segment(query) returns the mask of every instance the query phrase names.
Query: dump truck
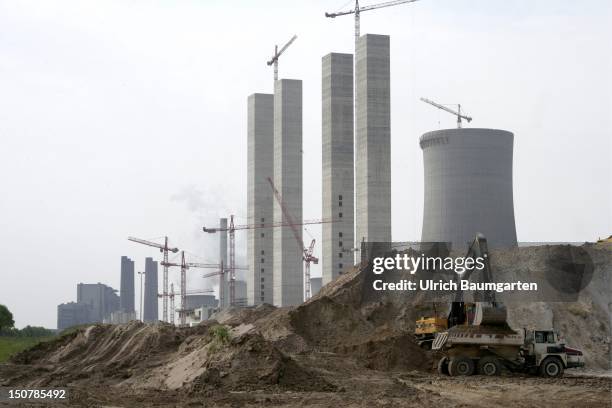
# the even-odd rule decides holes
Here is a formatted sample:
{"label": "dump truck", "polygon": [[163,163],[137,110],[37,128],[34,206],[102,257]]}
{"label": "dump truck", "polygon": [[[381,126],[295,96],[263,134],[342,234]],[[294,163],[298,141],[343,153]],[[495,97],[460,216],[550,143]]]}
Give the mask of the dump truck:
{"label": "dump truck", "polygon": [[439,358],[437,366],[439,373],[452,376],[466,376],[477,374],[490,376],[499,375],[504,367],[510,371],[534,374],[538,374],[544,377],[561,377],[565,369],[584,366],[583,355],[581,351],[566,346],[558,333],[552,330],[530,330],[524,329],[520,332],[493,326],[455,326],[447,331],[439,333],[433,341],[432,350],[438,351]]}
{"label": "dump truck", "polygon": [[[454,300],[450,305],[448,316],[446,320],[437,325],[429,326],[429,332],[434,332],[431,348],[438,357],[437,369],[439,373],[454,376],[478,374],[491,376],[500,374],[503,367],[511,371],[538,374],[545,377],[561,377],[565,369],[584,366],[583,353],[579,350],[567,347],[559,334],[551,329],[543,330],[527,330],[515,331],[507,324],[507,308],[501,303],[496,301],[494,291],[485,291],[480,302],[464,302],[462,290],[457,290]],[[468,257],[480,257],[485,260],[481,278],[486,282],[492,282],[492,272],[490,266],[486,237],[478,233],[468,250]],[[461,279],[469,279],[472,271],[468,271]],[[446,323],[447,330],[439,330]],[[424,317],[420,321],[428,321]]]}

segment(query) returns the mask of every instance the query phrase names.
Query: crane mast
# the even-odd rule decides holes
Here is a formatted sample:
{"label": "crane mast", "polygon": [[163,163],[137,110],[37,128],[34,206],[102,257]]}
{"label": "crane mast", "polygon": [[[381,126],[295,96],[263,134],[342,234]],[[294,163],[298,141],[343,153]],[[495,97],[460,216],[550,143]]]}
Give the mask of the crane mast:
{"label": "crane mast", "polygon": [[[203,231],[208,233],[225,232],[229,233],[230,266],[228,269],[230,276],[230,304],[233,305],[235,301],[235,271],[244,268],[236,267],[235,262],[235,231],[239,230],[243,230],[263,228],[290,227],[295,228],[296,225],[309,225],[336,222],[335,220],[307,220],[300,222],[291,222],[287,220],[280,222],[265,224],[256,224],[234,225],[234,216],[230,215],[230,225],[226,228],[211,228],[203,227]],[[220,273],[220,303],[223,304],[221,298],[223,291],[222,289],[224,284],[224,271],[223,267]],[[312,257],[314,264],[318,263],[318,258]],[[309,280],[308,281],[308,293],[310,293]],[[215,275],[218,273],[209,274],[209,276]],[[307,265],[308,271],[309,274],[309,265]],[[208,275],[203,276],[208,278]],[[310,245],[314,246],[314,243]],[[317,262],[314,262],[315,258]],[[248,270],[248,268],[243,269]],[[233,285],[234,289],[232,290]]]}
{"label": "crane mast", "polygon": [[270,177],[266,178],[275,194],[276,199],[281,209],[284,217],[291,229],[297,242],[300,247],[305,265],[305,275],[304,294],[305,300],[309,300],[311,293],[310,270],[310,263],[318,264],[318,258],[313,255],[315,243],[316,243],[315,239],[312,240],[310,246],[306,247],[299,231],[296,226],[301,224],[300,223],[296,223],[286,207],[280,193],[276,188],[271,178]]}
{"label": "crane mast", "polygon": [[357,43],[360,36],[360,15],[362,12],[376,9],[389,7],[419,1],[417,0],[395,0],[377,4],[362,7],[361,8],[359,4],[359,0],[355,0],[355,5],[354,9],[344,11],[336,12],[326,12],[325,16],[329,18],[333,18],[345,15],[354,14],[355,44],[355,52],[357,48]]}
{"label": "crane mast", "polygon": [[279,51],[278,46],[279,45],[275,45],[275,49],[274,54],[271,58],[267,63],[268,66],[273,65],[274,69],[274,81],[278,80],[278,61],[281,54],[285,52],[288,47],[297,39],[297,35],[294,35]]}
{"label": "crane mast", "polygon": [[[169,298],[168,289],[168,266],[164,265],[168,263],[168,252],[176,253],[180,250],[175,247],[168,247],[168,238],[169,237],[165,236],[164,243],[163,245],[150,241],[133,237],[128,237],[128,240],[134,242],[159,249],[163,254],[163,259],[162,263],[163,269],[163,286],[162,305],[163,321],[168,323],[168,296]],[[174,319],[174,316],[171,317]]]}
{"label": "crane mast", "polygon": [[[194,292],[187,291],[186,282],[186,273],[189,268],[212,269],[220,269],[220,271],[204,275],[203,278],[220,274],[221,282],[223,282],[224,271],[223,264],[190,262],[186,262],[185,255],[185,251],[181,251],[181,263],[167,262],[161,262],[164,267],[181,267],[180,284],[181,309],[179,311],[180,323],[183,327],[186,323],[186,312],[187,294]],[[219,301],[222,305],[223,297],[223,287],[220,282],[219,293]],[[235,269],[248,269],[244,267],[235,267]],[[230,298],[232,302],[234,302],[233,298]]]}

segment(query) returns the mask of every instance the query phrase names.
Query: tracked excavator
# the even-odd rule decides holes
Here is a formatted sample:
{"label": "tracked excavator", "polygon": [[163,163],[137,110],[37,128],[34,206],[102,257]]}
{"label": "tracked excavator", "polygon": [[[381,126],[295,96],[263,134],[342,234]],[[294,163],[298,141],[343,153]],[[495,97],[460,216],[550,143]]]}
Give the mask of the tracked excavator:
{"label": "tracked excavator", "polygon": [[[443,329],[434,330],[431,347],[438,359],[437,367],[440,374],[455,376],[466,376],[477,374],[490,376],[499,375],[503,367],[510,371],[537,374],[546,377],[561,377],[565,369],[584,366],[583,353],[579,350],[565,346],[560,334],[551,329],[514,331],[507,323],[507,308],[496,299],[494,290],[485,291],[477,297],[475,302],[464,302],[463,291],[458,289],[450,306],[446,322],[439,322],[438,327]],[[493,282],[486,237],[478,233],[468,249],[467,257],[483,258],[482,281]],[[455,278],[469,280],[474,268]],[[416,335],[419,329],[418,323],[428,320],[422,317],[417,323]]]}

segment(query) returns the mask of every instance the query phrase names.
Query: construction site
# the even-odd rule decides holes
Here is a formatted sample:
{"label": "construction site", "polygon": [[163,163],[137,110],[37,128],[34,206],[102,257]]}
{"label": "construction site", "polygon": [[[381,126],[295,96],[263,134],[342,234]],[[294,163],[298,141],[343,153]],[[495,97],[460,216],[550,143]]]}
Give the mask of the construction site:
{"label": "construction site", "polygon": [[[457,127],[415,135],[413,148],[422,152],[424,181],[421,242],[403,245],[393,241],[391,199],[391,35],[360,33],[361,13],[391,12],[397,7],[413,7],[416,0],[399,0],[360,6],[325,14],[326,19],[354,18],[354,52],[321,52],[321,219],[304,219],[303,81],[283,78],[282,60],[289,57],[298,33],[276,47],[266,63],[274,77],[270,89],[244,96],[246,109],[247,193],[247,222],[238,223],[235,214],[228,214],[213,225],[198,225],[198,231],[218,242],[218,253],[193,255],[169,236],[156,240],[128,236],[129,245],[150,250],[143,272],[135,272],[133,260],[122,256],[120,296],[103,284],[79,284],[77,302],[58,306],[58,329],[67,329],[58,337],[13,355],[7,363],[0,363],[0,388],[68,388],[69,398],[52,404],[71,406],[132,407],[194,406],[247,407],[502,407],[607,407],[612,403],[611,303],[612,295],[612,238],[589,242],[525,244],[517,236],[513,185],[515,134],[509,130],[469,127],[474,119],[458,104],[450,105],[422,97],[423,106],[452,117]],[[458,290],[440,297],[423,290],[373,292],[373,258],[430,254],[455,258],[465,255],[485,261],[482,271],[439,275],[446,282],[463,280],[477,282],[536,282],[541,292],[523,297],[491,291],[468,295]],[[90,290],[104,292],[105,305],[85,310],[96,319],[74,320]],[[304,234],[308,225],[322,228],[321,242]],[[425,279],[423,270],[397,275],[402,279]],[[48,401],[5,402],[17,406],[47,406]],[[136,273],[140,275],[140,307],[135,299]],[[312,275],[311,265],[320,265],[321,277]],[[237,234],[245,234],[246,248],[241,247]],[[192,288],[193,276],[205,283]],[[244,252],[247,262],[237,261]]]}

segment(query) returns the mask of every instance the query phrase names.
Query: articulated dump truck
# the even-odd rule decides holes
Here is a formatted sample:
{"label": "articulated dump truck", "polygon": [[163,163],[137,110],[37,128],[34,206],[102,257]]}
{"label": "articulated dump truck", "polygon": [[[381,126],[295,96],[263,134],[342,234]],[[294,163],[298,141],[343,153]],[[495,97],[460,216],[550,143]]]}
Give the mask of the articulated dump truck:
{"label": "articulated dump truck", "polygon": [[[507,324],[507,308],[495,300],[495,293],[491,291],[484,294],[484,301],[471,303],[463,302],[463,294],[459,290],[455,296],[455,301],[451,303],[446,325],[449,329],[436,331],[431,347],[438,359],[438,373],[454,376],[467,376],[475,374],[492,376],[500,374],[504,366],[508,371],[538,374],[545,377],[561,377],[565,369],[584,366],[582,351],[565,346],[559,334],[552,330],[514,330]],[[492,281],[486,239],[480,233],[469,248],[468,256],[485,258],[483,277],[486,282]]]}

